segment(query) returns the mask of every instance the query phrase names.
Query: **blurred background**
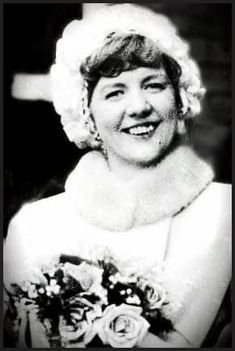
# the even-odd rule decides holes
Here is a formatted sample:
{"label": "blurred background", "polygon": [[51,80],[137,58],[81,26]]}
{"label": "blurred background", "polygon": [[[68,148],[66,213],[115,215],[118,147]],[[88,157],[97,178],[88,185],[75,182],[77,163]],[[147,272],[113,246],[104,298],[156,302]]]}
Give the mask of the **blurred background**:
{"label": "blurred background", "polygon": [[[65,25],[73,19],[82,19],[86,15],[86,11],[93,11],[102,4],[95,3],[75,4],[52,4],[25,3],[19,4],[9,3],[4,5],[4,230],[5,236],[9,221],[24,202],[37,198],[44,197],[63,191],[63,184],[68,174],[86,150],[81,151],[73,144],[69,142],[61,127],[59,117],[55,112],[51,103],[45,99],[33,100],[12,96],[12,84],[16,75],[20,73],[35,74],[47,74],[50,66],[54,61],[55,44]],[[168,15],[177,26],[181,35],[191,43],[191,53],[200,66],[204,83],[207,88],[207,92],[202,112],[192,126],[192,139],[196,151],[213,165],[216,173],[216,181],[227,183],[231,182],[231,8],[232,4],[187,4],[167,4],[155,2],[145,6]]]}

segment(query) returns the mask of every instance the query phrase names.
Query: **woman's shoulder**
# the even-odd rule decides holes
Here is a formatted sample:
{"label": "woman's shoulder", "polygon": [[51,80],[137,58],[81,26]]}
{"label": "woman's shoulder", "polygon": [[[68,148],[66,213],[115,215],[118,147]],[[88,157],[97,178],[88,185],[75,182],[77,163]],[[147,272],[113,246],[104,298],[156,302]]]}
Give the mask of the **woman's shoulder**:
{"label": "woman's shoulder", "polygon": [[19,231],[26,236],[29,231],[31,236],[34,231],[40,230],[44,231],[48,228],[55,228],[64,223],[71,221],[71,217],[73,214],[73,208],[68,200],[65,192],[59,194],[38,200],[33,201],[25,203],[13,217],[10,222],[7,236],[13,230],[18,232]]}
{"label": "woman's shoulder", "polygon": [[216,235],[217,237],[221,235],[231,235],[231,220],[232,198],[232,188],[231,184],[227,184],[212,182],[201,192],[197,198],[176,217],[175,224],[178,226],[186,228],[193,233],[196,232],[198,237],[206,232],[208,237],[212,234]]}
{"label": "woman's shoulder", "polygon": [[58,215],[61,211],[65,211],[67,206],[67,200],[65,194],[65,192],[59,194],[45,198],[40,199],[25,203],[22,206],[13,218],[11,222],[24,222],[25,219],[27,222],[32,219],[33,220],[41,220],[43,216],[49,217],[54,215]]}
{"label": "woman's shoulder", "polygon": [[189,213],[196,216],[200,216],[203,220],[205,225],[207,224],[215,228],[219,228],[224,227],[224,234],[230,234],[231,217],[232,201],[232,189],[231,184],[227,184],[215,182],[212,182],[198,197],[189,207]]}
{"label": "woman's shoulder", "polygon": [[15,271],[14,277],[19,274],[19,270],[24,271],[28,267],[34,264],[34,261],[40,261],[57,253],[64,250],[69,250],[66,246],[71,246],[74,241],[74,234],[76,230],[75,225],[75,216],[71,213],[72,209],[69,205],[65,193],[57,195],[25,204],[11,220],[9,226],[7,236],[4,243],[4,261],[7,271],[6,275],[10,277]]}
{"label": "woman's shoulder", "polygon": [[231,185],[218,183],[213,182],[187,207],[174,217],[171,233],[171,238],[168,251],[168,261],[172,261],[177,270],[179,268],[183,276],[194,277],[195,283],[198,278],[201,284],[202,275],[206,282],[209,275],[213,272],[215,276],[219,275],[225,277],[224,281],[229,281],[231,272],[232,227],[231,226],[232,222],[231,215]]}
{"label": "woman's shoulder", "polygon": [[211,211],[216,210],[224,206],[224,211],[227,207],[228,210],[231,206],[232,185],[231,184],[215,182],[211,182],[199,195],[189,207],[189,209],[191,208],[194,210],[202,208],[203,210],[206,208]]}
{"label": "woman's shoulder", "polygon": [[51,242],[59,241],[66,237],[72,236],[76,230],[76,226],[80,225],[79,217],[72,204],[65,192],[59,194],[24,204],[15,216],[11,219],[8,230],[6,242],[10,241],[12,236],[16,240],[21,240],[26,243],[29,242],[42,242],[46,239],[47,245]]}
{"label": "woman's shoulder", "polygon": [[209,202],[213,203],[214,201],[219,205],[223,204],[223,203],[231,200],[232,190],[232,185],[227,183],[211,182],[208,186],[201,194],[201,199],[207,202]]}
{"label": "woman's shoulder", "polygon": [[213,182],[188,206],[174,218],[172,229],[172,243],[174,254],[180,259],[177,254],[183,250],[182,258],[191,260],[192,259],[204,255],[209,257],[230,255],[231,248],[232,224],[231,185],[218,183]]}

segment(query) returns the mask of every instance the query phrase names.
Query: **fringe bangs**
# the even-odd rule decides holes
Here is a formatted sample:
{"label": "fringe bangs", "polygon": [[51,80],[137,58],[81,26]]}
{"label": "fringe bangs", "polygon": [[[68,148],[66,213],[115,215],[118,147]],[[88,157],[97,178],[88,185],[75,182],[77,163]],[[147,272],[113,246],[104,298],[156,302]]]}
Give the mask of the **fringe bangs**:
{"label": "fringe bangs", "polygon": [[108,37],[103,47],[87,58],[85,62],[81,66],[81,72],[85,79],[88,83],[89,99],[95,86],[100,78],[101,77],[117,77],[121,72],[131,70],[141,66],[147,67],[158,68],[163,64],[162,54],[157,46],[149,39],[143,36],[137,34],[123,35],[119,35],[117,36],[111,33],[111,37]]}

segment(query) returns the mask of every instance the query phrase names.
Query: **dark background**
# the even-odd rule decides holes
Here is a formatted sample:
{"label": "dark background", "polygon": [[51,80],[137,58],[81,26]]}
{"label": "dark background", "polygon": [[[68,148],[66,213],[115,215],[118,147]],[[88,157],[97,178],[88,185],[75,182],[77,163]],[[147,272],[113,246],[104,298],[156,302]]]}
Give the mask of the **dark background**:
{"label": "dark background", "polygon": [[[10,218],[19,208],[23,202],[36,198],[48,196],[63,190],[63,184],[68,174],[84,152],[68,141],[59,121],[59,117],[55,112],[51,103],[42,101],[32,101],[18,100],[11,97],[11,86],[14,73],[47,73],[50,66],[53,62],[56,42],[66,24],[73,19],[82,17],[82,9],[81,4],[36,4],[4,4],[4,11],[4,230],[6,236],[6,229]],[[193,124],[192,131],[193,143],[196,150],[214,166],[216,174],[216,181],[223,182],[231,182],[231,56],[231,4],[163,4],[153,3],[148,6],[169,16],[177,26],[181,35],[192,44],[192,54],[201,67],[203,80],[207,88],[207,92],[202,113]]]}

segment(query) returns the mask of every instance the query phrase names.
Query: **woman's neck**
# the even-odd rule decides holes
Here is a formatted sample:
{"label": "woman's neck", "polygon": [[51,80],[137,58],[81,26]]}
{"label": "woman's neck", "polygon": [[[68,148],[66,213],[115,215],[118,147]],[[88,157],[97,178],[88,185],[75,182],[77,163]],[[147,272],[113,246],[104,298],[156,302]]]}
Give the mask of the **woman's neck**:
{"label": "woman's neck", "polygon": [[132,163],[122,158],[118,157],[119,156],[110,152],[109,152],[107,157],[107,161],[110,171],[113,173],[119,178],[123,180],[128,180],[135,177],[151,172],[151,170],[155,168],[158,162],[153,163],[150,165],[146,165],[142,164]]}
{"label": "woman's neck", "polygon": [[109,169],[113,173],[119,178],[123,180],[126,180],[151,173],[161,162],[161,161],[177,147],[181,144],[182,145],[187,145],[187,141],[179,138],[175,137],[171,144],[165,152],[157,157],[150,163],[137,163],[126,160],[110,150],[107,151],[106,156],[107,161]]}

